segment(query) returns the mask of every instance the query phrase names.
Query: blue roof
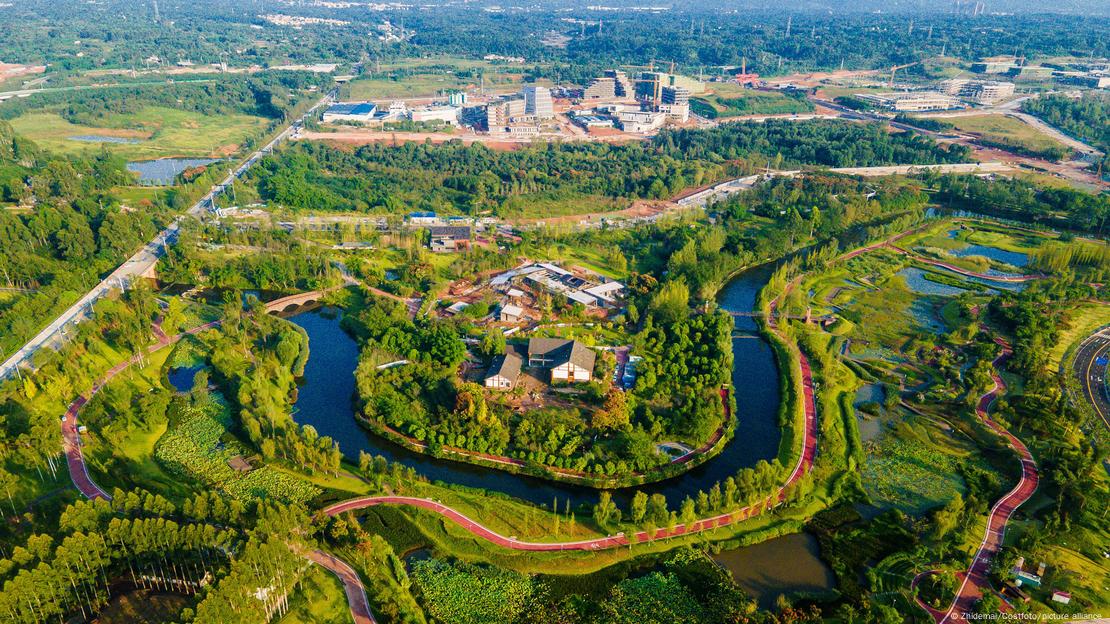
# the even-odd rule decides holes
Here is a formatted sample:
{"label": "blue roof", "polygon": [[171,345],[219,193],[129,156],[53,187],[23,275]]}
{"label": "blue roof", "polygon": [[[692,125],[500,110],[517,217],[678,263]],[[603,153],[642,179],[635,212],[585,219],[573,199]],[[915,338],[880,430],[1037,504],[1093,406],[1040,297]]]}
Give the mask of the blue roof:
{"label": "blue roof", "polygon": [[413,218],[435,218],[437,213],[430,211],[418,211],[416,212],[412,212],[408,215]]}
{"label": "blue roof", "polygon": [[352,115],[364,115],[368,116],[374,114],[376,110],[376,106],[372,103],[341,103],[335,104],[329,107],[326,112],[331,114]]}

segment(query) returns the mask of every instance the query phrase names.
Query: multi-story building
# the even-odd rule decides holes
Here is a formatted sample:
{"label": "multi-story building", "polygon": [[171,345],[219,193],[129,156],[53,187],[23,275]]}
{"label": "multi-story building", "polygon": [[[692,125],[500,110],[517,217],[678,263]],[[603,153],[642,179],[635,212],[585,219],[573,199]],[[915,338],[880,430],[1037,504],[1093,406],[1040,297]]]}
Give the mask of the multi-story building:
{"label": "multi-story building", "polygon": [[522,91],[525,102],[525,113],[532,115],[538,119],[547,119],[554,116],[553,103],[550,89],[540,86],[526,86]]}
{"label": "multi-story building", "polygon": [[453,91],[448,94],[448,105],[456,107],[463,107],[467,102],[467,94],[462,91]]}
{"label": "multi-story building", "polygon": [[651,111],[626,111],[618,113],[616,117],[622,129],[627,132],[643,133],[650,132],[657,130],[665,124],[667,117],[666,113]]}
{"label": "multi-story building", "polygon": [[491,129],[509,124],[511,121],[524,115],[526,111],[526,103],[524,99],[518,96],[512,96],[501,100],[490,103],[486,109],[486,116],[487,128]]}
{"label": "multi-story building", "polygon": [[941,83],[942,90],[946,94],[955,96],[978,104],[993,105],[1012,96],[1015,90],[1015,84],[1008,82],[988,81],[961,79],[951,79]]}
{"label": "multi-story building", "polygon": [[896,112],[919,112],[956,109],[962,107],[960,101],[952,96],[937,92],[922,91],[918,92],[883,93],[875,94],[857,94],[859,98]]}
{"label": "multi-story building", "polygon": [[616,97],[616,90],[615,81],[611,78],[601,77],[599,78],[594,78],[583,92],[583,99],[589,100],[592,99],[611,99]]}
{"label": "multi-story building", "polygon": [[664,86],[661,91],[661,103],[658,108],[659,111],[665,113],[669,120],[685,123],[689,120],[689,114],[690,110],[689,103],[690,91],[686,87],[678,86]]}

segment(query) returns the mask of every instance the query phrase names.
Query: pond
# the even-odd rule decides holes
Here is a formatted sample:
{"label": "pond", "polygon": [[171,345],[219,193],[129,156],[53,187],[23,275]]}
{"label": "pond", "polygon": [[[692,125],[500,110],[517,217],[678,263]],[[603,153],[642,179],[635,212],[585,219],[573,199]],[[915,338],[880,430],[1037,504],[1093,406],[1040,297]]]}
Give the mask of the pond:
{"label": "pond", "polygon": [[915,267],[907,267],[896,273],[904,278],[907,286],[910,290],[918,294],[946,296],[953,296],[961,294],[968,291],[965,289],[935,282],[925,279],[926,271]]}
{"label": "pond", "polygon": [[128,170],[139,174],[139,183],[146,185],[172,185],[177,175],[189,168],[210,164],[217,161],[213,159],[183,158],[164,158],[150,161],[134,161],[127,164]]}
{"label": "pond", "polygon": [[87,134],[89,135],[78,135],[67,137],[69,140],[81,142],[109,143],[118,144],[135,144],[140,143],[140,139],[127,137],[123,137],[103,135]]}
{"label": "pond", "polygon": [[819,548],[816,538],[807,533],[796,533],[738,549],[722,552],[712,557],[721,565],[730,571],[738,584],[756,599],[762,609],[772,608],[779,595],[788,595],[801,592],[821,592],[835,588],[835,578],[831,570],[819,557]]}
{"label": "pond", "polygon": [[177,392],[189,392],[192,388],[195,374],[206,367],[202,365],[196,365],[194,366],[183,366],[172,368],[168,371],[167,375],[170,383]]}
{"label": "pond", "polygon": [[990,259],[1017,267],[1023,267],[1028,265],[1029,261],[1029,257],[1026,253],[1010,251],[992,247],[976,244],[969,244],[961,249],[950,250],[951,254],[958,257],[975,256],[982,256]]}
{"label": "pond", "polygon": [[[357,423],[354,410],[355,382],[353,374],[358,358],[358,344],[340,327],[340,313],[317,310],[298,313],[289,319],[306,330],[310,351],[294,408],[296,422],[313,426],[320,435],[335,439],[344,455],[354,460],[362,450],[408,466],[428,479],[499,492],[542,505],[549,505],[555,500],[591,505],[597,502],[598,490],[517,475],[415,453],[372,434]],[[683,498],[701,489],[706,489],[762,459],[771,460],[777,455],[781,432],[778,425],[780,394],[777,363],[771,348],[763,339],[740,335],[733,340],[734,356],[733,384],[738,412],[734,439],[715,457],[682,475],[664,481],[614,492],[614,498],[626,506],[635,490],[664,494],[676,509]],[[766,265],[742,273],[723,289],[718,300],[726,310],[748,311],[753,308],[756,296],[774,268]],[[757,329],[752,318],[736,318],[739,330]]]}

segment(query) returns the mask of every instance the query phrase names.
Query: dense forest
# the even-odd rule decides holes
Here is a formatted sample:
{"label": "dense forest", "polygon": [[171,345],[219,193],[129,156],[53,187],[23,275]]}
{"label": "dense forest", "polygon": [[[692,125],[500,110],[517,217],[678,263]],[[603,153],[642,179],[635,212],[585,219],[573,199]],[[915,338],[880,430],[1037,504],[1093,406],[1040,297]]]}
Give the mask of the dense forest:
{"label": "dense forest", "polygon": [[[897,13],[811,12],[762,7],[745,10],[745,19],[736,19],[735,7],[691,6],[682,11],[606,13],[599,25],[598,14],[575,5],[559,13],[507,8],[492,13],[448,6],[436,11],[410,11],[405,14],[406,40],[386,44],[368,36],[357,24],[377,24],[397,16],[373,6],[282,6],[280,13],[337,20],[341,23],[305,28],[279,27],[260,19],[261,5],[220,2],[213,0],[163,6],[157,23],[150,5],[136,6],[121,0],[66,9],[42,0],[21,4],[4,12],[7,62],[53,62],[63,69],[90,69],[102,66],[131,67],[140,59],[158,58],[163,64],[185,59],[200,64],[230,60],[233,65],[344,60],[351,63],[365,56],[381,60],[438,53],[478,56],[496,54],[555,64],[544,72],[570,82],[583,82],[603,67],[624,63],[642,64],[649,58],[675,63],[689,72],[747,63],[748,68],[763,74],[801,70],[889,67],[942,53],[968,59],[997,54],[1107,56],[1110,21],[1085,12],[1074,16],[1034,14],[972,16],[939,12],[914,16]],[[543,37],[551,31],[570,38],[563,46],[544,45]]]}
{"label": "dense forest", "polygon": [[147,107],[160,106],[207,115],[246,114],[281,121],[288,116],[306,89],[324,84],[319,75],[306,72],[260,72],[246,78],[221,76],[194,83],[185,82],[166,84],[126,86],[111,89],[109,98],[99,90],[48,91],[10,100],[0,105],[0,119],[12,119],[29,112],[52,111],[74,124],[98,125],[111,115],[140,112]]}
{"label": "dense forest", "polygon": [[946,205],[953,208],[1068,229],[1103,234],[1106,219],[1110,214],[1110,196],[1104,194],[1093,194],[1068,188],[1042,188],[1028,181],[1012,178],[985,179],[975,176],[947,175],[942,176],[928,175],[927,179],[939,190],[934,195]]}
{"label": "dense forest", "polygon": [[1047,95],[1026,100],[1022,105],[1022,110],[1037,116],[1053,126],[1074,137],[1085,142],[1104,153],[1102,165],[1104,174],[1110,170],[1110,115],[1110,96],[1089,91],[1081,97],[1075,98],[1059,95]]}
{"label": "dense forest", "polygon": [[0,210],[0,285],[16,295],[10,299],[0,299],[0,344],[9,354],[38,329],[41,322],[78,298],[102,274],[116,267],[141,244],[150,239],[169,218],[170,206],[148,202],[125,209],[111,189],[132,180],[123,160],[105,152],[79,158],[55,157],[37,150],[33,145],[15,135],[7,124],[0,121],[0,201],[34,206],[33,210]]}
{"label": "dense forest", "polygon": [[736,174],[769,165],[775,168],[813,166],[837,167],[964,162],[970,157],[966,146],[944,146],[915,133],[889,133],[883,126],[824,121],[812,122],[769,121],[757,124],[730,124],[711,129],[665,131],[647,144],[551,143],[505,152],[459,142],[440,144],[367,145],[352,152],[318,143],[299,143],[263,160],[251,174],[261,197],[290,208],[308,210],[351,210],[396,213],[415,209],[476,214],[488,210],[511,217],[515,199],[529,198],[565,204],[591,197],[659,199]]}

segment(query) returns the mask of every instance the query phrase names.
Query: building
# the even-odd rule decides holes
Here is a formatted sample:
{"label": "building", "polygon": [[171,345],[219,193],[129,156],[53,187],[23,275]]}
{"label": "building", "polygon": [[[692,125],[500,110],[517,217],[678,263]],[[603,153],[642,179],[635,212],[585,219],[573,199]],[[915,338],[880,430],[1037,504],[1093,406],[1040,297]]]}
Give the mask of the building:
{"label": "building", "polygon": [[1110,88],[1110,75],[1087,74],[1082,76],[1077,76],[1069,79],[1067,82],[1080,86],[1095,89],[1105,89]]}
{"label": "building", "polygon": [[662,101],[658,109],[666,115],[669,120],[684,123],[689,120],[690,105],[689,107],[690,90],[682,86],[664,86],[661,91],[661,97]]}
{"label": "building", "polygon": [[459,109],[452,106],[436,106],[417,109],[412,109],[409,114],[411,121],[416,122],[434,122],[438,121],[453,125],[457,125],[459,121]]}
{"label": "building", "polygon": [[606,70],[602,77],[594,78],[582,93],[582,99],[611,99],[615,98],[630,99],[634,97],[635,91],[632,82],[628,77],[626,73],[620,70]]}
{"label": "building", "polygon": [[612,128],[614,124],[613,120],[607,117],[603,117],[599,115],[581,114],[576,114],[571,117],[573,122],[585,129],[598,128]]}
{"label": "building", "polygon": [[466,249],[470,247],[471,231],[470,226],[450,226],[434,225],[428,227],[429,237],[429,248],[434,252],[452,252]]}
{"label": "building", "polygon": [[521,357],[514,352],[510,351],[503,355],[498,356],[493,359],[484,379],[484,386],[487,388],[504,390],[511,389],[519,379],[522,363]]}
{"label": "building", "polygon": [[525,113],[533,116],[538,119],[548,119],[554,116],[553,102],[550,89],[540,86],[526,86],[522,91],[525,102]]}
{"label": "building", "polygon": [[1071,598],[1071,594],[1067,592],[1057,590],[1052,593],[1051,600],[1058,603],[1066,605],[1070,603]]}
{"label": "building", "polygon": [[602,78],[594,78],[587,87],[583,90],[583,99],[587,100],[596,99],[611,99],[615,97],[616,92],[615,81],[611,78],[600,77]]}
{"label": "building", "polygon": [[351,102],[349,103],[338,103],[331,106],[323,113],[321,119],[323,123],[347,122],[362,123],[373,122],[377,109],[373,103],[367,102]]}
{"label": "building", "polygon": [[644,133],[655,131],[662,127],[666,121],[666,114],[661,112],[649,111],[626,111],[617,113],[616,118],[622,129],[627,132]]}
{"label": "building", "polygon": [[578,341],[549,338],[531,338],[528,344],[528,366],[551,369],[551,378],[553,382],[565,382],[570,383],[587,382],[591,381],[596,355],[593,351]]}
{"label": "building", "polygon": [[526,111],[526,103],[523,97],[516,96],[512,96],[490,103],[486,108],[486,125],[491,131],[495,128],[503,127],[507,125],[511,122],[525,115]]}
{"label": "building", "polygon": [[1009,72],[1019,64],[1019,58],[1012,56],[996,56],[984,58],[982,60],[971,65],[971,71],[976,73],[993,74],[1001,74]]}
{"label": "building", "polygon": [[448,94],[448,105],[456,107],[462,107],[467,103],[468,97],[466,93],[462,91],[453,91]]}
{"label": "building", "polygon": [[511,304],[503,304],[500,309],[498,319],[499,321],[509,323],[517,323],[525,318],[523,308],[517,305]]}
{"label": "building", "polygon": [[965,100],[984,105],[994,105],[1014,95],[1015,85],[1011,82],[988,81],[961,79],[951,79],[941,83],[941,88],[945,94],[955,96]]}
{"label": "building", "polygon": [[952,96],[946,94],[928,91],[920,91],[916,92],[906,92],[871,94],[857,94],[857,97],[883,108],[898,112],[919,112],[956,109],[964,107],[959,100]]}
{"label": "building", "polygon": [[410,212],[407,218],[410,225],[436,225],[440,223],[440,220],[436,213],[431,211]]}

